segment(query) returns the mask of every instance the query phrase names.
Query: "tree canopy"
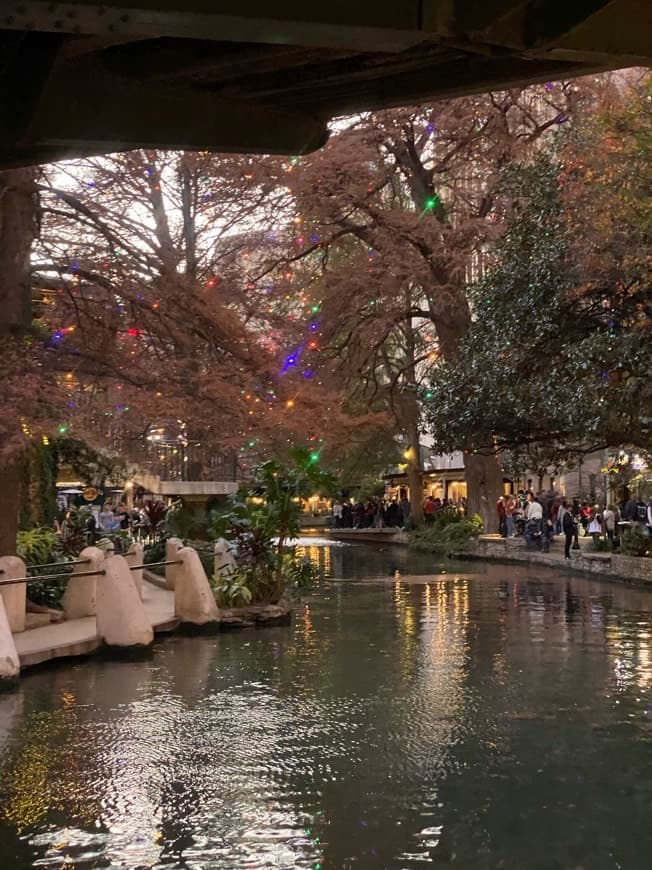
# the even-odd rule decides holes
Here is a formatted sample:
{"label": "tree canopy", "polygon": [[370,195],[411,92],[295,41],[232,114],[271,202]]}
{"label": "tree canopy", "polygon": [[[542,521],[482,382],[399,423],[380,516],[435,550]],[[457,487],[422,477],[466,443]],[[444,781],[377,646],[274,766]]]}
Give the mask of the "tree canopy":
{"label": "tree canopy", "polygon": [[542,153],[534,163],[509,167],[501,181],[501,193],[514,218],[496,247],[494,263],[482,281],[471,288],[473,322],[454,360],[441,360],[433,371],[426,401],[428,423],[438,448],[486,452],[527,449],[538,464],[626,442],[649,450],[652,403],[652,359],[650,355],[650,275],[652,228],[650,223],[651,157],[649,84],[644,84],[625,105],[582,120],[553,153]]}

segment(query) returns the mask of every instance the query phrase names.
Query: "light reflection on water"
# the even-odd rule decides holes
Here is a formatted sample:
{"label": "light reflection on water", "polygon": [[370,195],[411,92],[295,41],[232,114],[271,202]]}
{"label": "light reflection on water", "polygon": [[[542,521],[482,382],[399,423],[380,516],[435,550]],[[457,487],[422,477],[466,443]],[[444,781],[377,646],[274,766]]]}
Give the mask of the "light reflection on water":
{"label": "light reflection on water", "polygon": [[647,868],[652,839],[649,823],[652,697],[650,594],[517,567],[439,564],[403,550],[301,543],[329,577],[297,607],[293,626],[199,638],[172,637],[160,643],[151,662],[112,663],[95,660],[38,672],[24,679],[19,693],[0,696],[0,852],[3,869],[35,867],[360,868],[572,868]]}

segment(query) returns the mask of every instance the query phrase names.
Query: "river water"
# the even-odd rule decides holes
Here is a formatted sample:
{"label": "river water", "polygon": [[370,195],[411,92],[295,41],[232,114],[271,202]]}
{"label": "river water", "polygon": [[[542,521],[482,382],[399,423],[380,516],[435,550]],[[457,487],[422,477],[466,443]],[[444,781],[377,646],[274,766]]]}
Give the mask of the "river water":
{"label": "river water", "polygon": [[305,541],[307,554],[321,565],[324,578],[297,608],[292,626],[206,637],[170,637],[157,643],[153,658],[145,662],[76,661],[25,675],[17,693],[0,695],[0,868],[163,868],[480,868],[592,870],[652,867],[652,596],[642,591],[519,566],[441,563],[403,550]]}

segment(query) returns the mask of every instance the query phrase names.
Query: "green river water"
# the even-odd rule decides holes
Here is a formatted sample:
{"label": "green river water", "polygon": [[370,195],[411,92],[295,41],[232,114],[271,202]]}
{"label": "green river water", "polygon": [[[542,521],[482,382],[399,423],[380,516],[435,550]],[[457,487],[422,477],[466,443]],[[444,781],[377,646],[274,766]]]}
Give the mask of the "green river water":
{"label": "green river water", "polygon": [[304,541],[307,554],[321,565],[324,579],[297,606],[292,625],[206,637],[174,636],[158,641],[151,661],[78,660],[26,674],[17,692],[0,695],[0,870],[51,868],[468,868],[596,870],[652,867],[652,595],[643,591],[519,566],[444,563],[400,549],[331,544],[316,539]]}

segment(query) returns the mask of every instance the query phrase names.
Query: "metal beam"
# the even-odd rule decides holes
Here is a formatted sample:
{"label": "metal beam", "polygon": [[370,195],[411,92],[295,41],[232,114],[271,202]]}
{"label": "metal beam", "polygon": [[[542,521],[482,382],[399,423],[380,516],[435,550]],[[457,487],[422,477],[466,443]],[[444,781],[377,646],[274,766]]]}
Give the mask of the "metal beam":
{"label": "metal beam", "polygon": [[70,0],[56,3],[45,0],[16,0],[4,3],[0,18],[0,27],[24,30],[37,30],[78,34],[133,34],[276,44],[288,44],[354,48],[359,50],[400,51],[422,40],[421,23],[422,0],[405,0],[384,4],[375,0],[331,0],[324,4],[308,4],[301,0],[160,0],[118,0],[102,3],[91,0]]}
{"label": "metal beam", "polygon": [[16,144],[17,157],[12,164],[21,163],[20,150],[25,150],[25,163],[33,162],[33,150],[50,159],[59,159],[67,154],[87,154],[152,147],[203,150],[219,150],[225,152],[304,153],[322,146],[327,141],[328,131],[324,121],[299,110],[284,109],[247,100],[233,101],[215,97],[200,91],[179,91],[153,83],[139,88],[104,74],[96,66],[85,70],[82,64],[75,69],[56,73],[49,82],[33,112],[31,121]]}

